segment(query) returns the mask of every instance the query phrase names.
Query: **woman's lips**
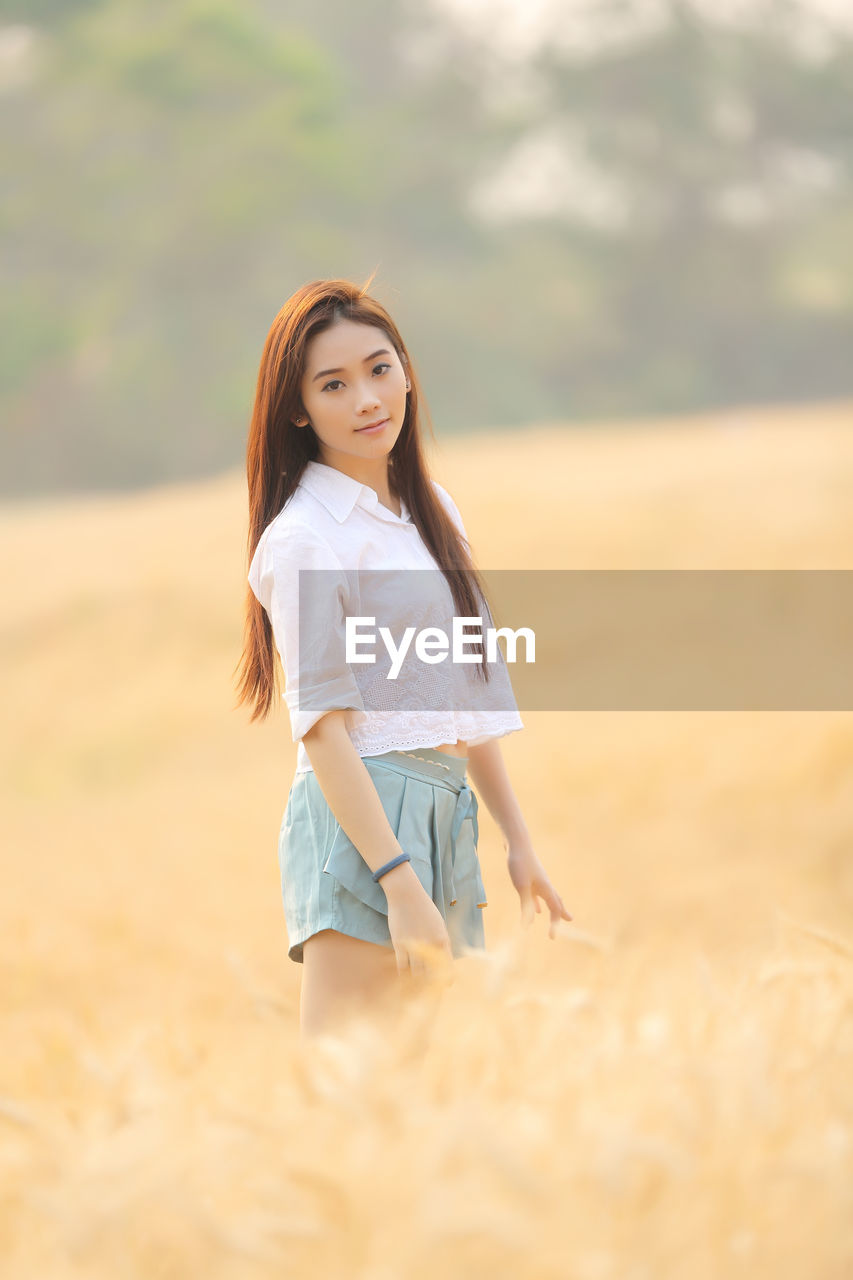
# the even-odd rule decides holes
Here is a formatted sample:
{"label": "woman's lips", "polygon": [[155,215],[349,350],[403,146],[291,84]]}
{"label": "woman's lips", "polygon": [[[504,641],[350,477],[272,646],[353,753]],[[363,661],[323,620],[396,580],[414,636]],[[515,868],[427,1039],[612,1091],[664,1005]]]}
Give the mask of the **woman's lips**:
{"label": "woman's lips", "polygon": [[381,431],[388,422],[387,418],[374,425],[356,429],[360,433],[375,434]]}

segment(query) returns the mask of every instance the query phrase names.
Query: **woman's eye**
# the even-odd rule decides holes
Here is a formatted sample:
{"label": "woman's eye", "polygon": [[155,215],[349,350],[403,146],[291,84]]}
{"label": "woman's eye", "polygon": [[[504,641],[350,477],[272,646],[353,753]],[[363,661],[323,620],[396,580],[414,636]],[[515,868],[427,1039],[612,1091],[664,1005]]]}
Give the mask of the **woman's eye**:
{"label": "woman's eye", "polygon": [[[390,362],[381,362],[374,366],[372,372],[375,374],[378,369],[386,370],[392,368]],[[331,380],[323,386],[322,390],[326,391],[334,386],[342,384],[340,378]]]}

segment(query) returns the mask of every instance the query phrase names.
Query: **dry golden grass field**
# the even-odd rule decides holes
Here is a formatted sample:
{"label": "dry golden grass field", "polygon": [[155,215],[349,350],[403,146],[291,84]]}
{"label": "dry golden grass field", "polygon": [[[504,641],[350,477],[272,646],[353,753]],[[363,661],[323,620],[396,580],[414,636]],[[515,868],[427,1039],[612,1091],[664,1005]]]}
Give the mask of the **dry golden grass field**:
{"label": "dry golden grass field", "polygon": [[[486,955],[461,959],[425,1042],[415,1001],[386,1039],[358,1023],[307,1048],[298,1035],[299,967],[287,959],[276,842],[296,756],[283,710],[260,726],[234,707],[245,585],[245,482],[237,471],[214,480],[125,495],[27,503],[0,508],[0,572],[3,576],[2,901],[2,1054],[0,1058],[0,1272],[5,1280],[259,1280],[270,1277],[364,1280],[712,1280],[848,1280],[853,1274],[853,713],[530,713],[502,749],[538,852],[574,918],[550,940],[544,912],[524,931],[496,827],[481,803],[480,854],[488,894]],[[430,451],[434,473],[458,500],[482,568],[853,568],[853,408],[838,408],[744,411],[670,424],[652,422],[567,434],[547,424],[519,433],[442,442]]]}

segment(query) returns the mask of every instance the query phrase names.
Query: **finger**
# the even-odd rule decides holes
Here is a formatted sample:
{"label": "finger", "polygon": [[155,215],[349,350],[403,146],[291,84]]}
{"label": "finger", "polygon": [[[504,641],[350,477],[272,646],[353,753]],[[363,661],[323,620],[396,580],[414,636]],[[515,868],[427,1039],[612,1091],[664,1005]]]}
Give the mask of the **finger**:
{"label": "finger", "polygon": [[413,970],[419,977],[427,977],[434,967],[438,950],[437,946],[420,938],[412,947],[412,964]]}
{"label": "finger", "polygon": [[571,917],[566,908],[560,895],[551,889],[550,900],[550,906],[552,913],[565,918],[570,919]]}
{"label": "finger", "polygon": [[521,892],[521,909],[522,923],[524,927],[529,927],[533,920],[535,914],[532,895],[528,889]]}
{"label": "finger", "polygon": [[550,937],[556,937],[559,930],[560,919],[564,917],[569,918],[566,912],[561,899],[555,891],[551,890],[548,899],[548,904],[550,913],[549,932]]}

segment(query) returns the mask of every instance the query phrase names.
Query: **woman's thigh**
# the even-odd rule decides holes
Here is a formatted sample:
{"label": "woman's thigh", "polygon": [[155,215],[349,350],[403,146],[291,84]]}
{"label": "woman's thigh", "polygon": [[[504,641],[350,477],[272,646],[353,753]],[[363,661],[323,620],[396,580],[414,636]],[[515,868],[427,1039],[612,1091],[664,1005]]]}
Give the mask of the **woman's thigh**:
{"label": "woman's thigh", "polygon": [[309,937],[303,945],[303,969],[300,1005],[300,1027],[307,1034],[334,1028],[350,1013],[370,1012],[379,1018],[393,1014],[398,1007],[402,992],[402,986],[393,949],[330,929],[323,929]]}

